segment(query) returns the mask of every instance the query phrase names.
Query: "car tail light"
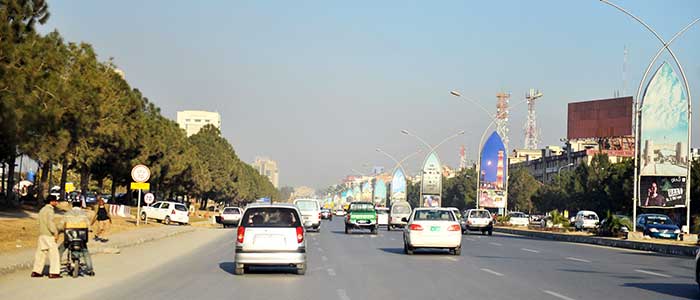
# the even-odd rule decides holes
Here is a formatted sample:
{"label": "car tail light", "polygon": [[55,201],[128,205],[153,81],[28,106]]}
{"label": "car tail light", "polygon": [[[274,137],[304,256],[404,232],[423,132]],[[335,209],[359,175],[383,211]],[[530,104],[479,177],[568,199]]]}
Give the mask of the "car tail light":
{"label": "car tail light", "polygon": [[245,227],[241,226],[239,226],[237,230],[237,239],[238,243],[243,243],[244,241],[245,231]]}
{"label": "car tail light", "polygon": [[176,210],[173,209],[171,212],[171,215],[175,215],[176,214]]}
{"label": "car tail light", "polygon": [[423,229],[421,225],[417,224],[412,224],[409,226],[409,230],[414,231],[422,231]]}
{"label": "car tail light", "polygon": [[448,227],[448,231],[461,231],[461,229],[460,225],[452,225]]}
{"label": "car tail light", "polygon": [[299,226],[297,227],[296,228],[296,234],[298,243],[302,243],[304,239],[304,232],[303,227]]}

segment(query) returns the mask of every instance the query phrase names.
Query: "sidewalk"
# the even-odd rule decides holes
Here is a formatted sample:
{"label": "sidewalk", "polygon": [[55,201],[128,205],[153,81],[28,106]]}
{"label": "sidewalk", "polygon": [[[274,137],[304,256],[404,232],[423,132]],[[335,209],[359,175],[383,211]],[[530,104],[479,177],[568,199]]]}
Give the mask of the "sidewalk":
{"label": "sidewalk", "polygon": [[[110,236],[107,243],[96,242],[91,239],[88,243],[88,248],[91,254],[109,253],[118,254],[120,248],[130,247],[147,242],[161,239],[183,233],[195,231],[196,228],[189,226],[160,226],[156,227],[144,228],[116,233]],[[0,254],[0,275],[2,275],[25,269],[30,269],[33,265],[34,255],[36,249],[29,249],[9,254]]]}
{"label": "sidewalk", "polygon": [[504,233],[565,242],[581,243],[612,247],[655,252],[671,255],[693,257],[696,255],[698,246],[678,245],[649,241],[627,240],[616,238],[593,236],[578,235],[521,229],[517,229],[509,227],[494,227],[494,231]]}

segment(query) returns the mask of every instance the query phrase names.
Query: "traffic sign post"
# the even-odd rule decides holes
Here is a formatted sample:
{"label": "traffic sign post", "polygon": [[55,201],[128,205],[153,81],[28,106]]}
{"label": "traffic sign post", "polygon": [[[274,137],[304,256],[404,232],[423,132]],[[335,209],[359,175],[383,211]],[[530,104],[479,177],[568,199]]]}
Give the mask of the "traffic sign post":
{"label": "traffic sign post", "polygon": [[141,225],[140,224],[141,208],[141,193],[142,189],[149,189],[149,184],[145,182],[150,178],[150,169],[144,165],[140,164],[133,167],[131,171],[131,175],[134,182],[131,183],[131,189],[138,189],[138,195],[137,222],[137,226]]}

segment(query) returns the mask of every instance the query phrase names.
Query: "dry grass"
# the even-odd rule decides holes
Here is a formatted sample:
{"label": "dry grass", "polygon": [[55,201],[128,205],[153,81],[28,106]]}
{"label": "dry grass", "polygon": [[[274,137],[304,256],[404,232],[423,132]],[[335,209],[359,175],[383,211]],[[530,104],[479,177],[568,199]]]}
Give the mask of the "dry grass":
{"label": "dry grass", "polygon": [[[23,212],[28,216],[19,218],[14,218],[0,219],[0,254],[7,254],[28,249],[35,249],[38,235],[38,222],[35,217],[30,216],[30,213],[35,213],[35,211],[28,210]],[[128,218],[114,217],[112,225],[110,230],[110,234],[137,229],[135,218]],[[140,228],[162,226],[161,224],[150,220],[147,224],[141,223]],[[70,208],[69,203],[63,202],[59,205],[59,209],[66,210]],[[55,220],[58,224],[62,219],[62,216],[57,215]],[[88,214],[91,218],[94,214],[94,211],[88,210]]]}

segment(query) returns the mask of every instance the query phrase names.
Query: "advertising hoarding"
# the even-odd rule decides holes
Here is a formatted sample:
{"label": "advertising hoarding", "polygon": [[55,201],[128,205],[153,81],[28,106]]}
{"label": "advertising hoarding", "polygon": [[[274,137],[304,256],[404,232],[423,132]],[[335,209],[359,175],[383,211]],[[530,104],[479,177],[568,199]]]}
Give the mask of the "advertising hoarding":
{"label": "advertising hoarding", "polygon": [[669,208],[685,206],[686,183],[689,165],[688,140],[689,123],[688,118],[688,100],[686,96],[680,79],[669,65],[664,62],[656,72],[650,81],[645,91],[641,104],[639,150],[640,162],[639,169],[640,178],[639,182],[640,200],[639,205],[645,207],[658,207]]}
{"label": "advertising hoarding", "polygon": [[397,201],[407,201],[406,179],[404,174],[401,168],[397,168],[394,173],[392,177],[391,186],[391,192],[390,199],[392,204]]}
{"label": "advertising hoarding", "polygon": [[616,98],[581,102],[568,103],[567,126],[567,139],[571,140],[580,139],[632,136],[632,117],[633,97]]}
{"label": "advertising hoarding", "polygon": [[506,191],[507,179],[507,157],[506,150],[501,138],[495,130],[484,144],[481,151],[479,191],[478,190],[479,207],[492,208],[505,208],[507,199]]}
{"label": "advertising hoarding", "polygon": [[[423,165],[421,183],[421,207],[425,207],[427,205],[431,205],[431,207],[440,207],[441,205],[442,177],[441,167],[439,159],[435,152],[431,152],[427,157]],[[425,197],[430,196],[432,197]]]}
{"label": "advertising hoarding", "polygon": [[377,205],[386,206],[387,190],[386,185],[384,181],[381,179],[377,179],[374,185],[373,194],[373,202]]}
{"label": "advertising hoarding", "polygon": [[370,183],[371,182],[366,182],[362,184],[361,197],[361,201],[371,201],[373,192],[372,191],[372,187]]}

